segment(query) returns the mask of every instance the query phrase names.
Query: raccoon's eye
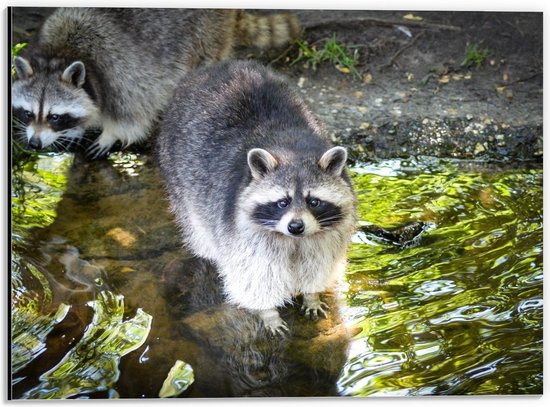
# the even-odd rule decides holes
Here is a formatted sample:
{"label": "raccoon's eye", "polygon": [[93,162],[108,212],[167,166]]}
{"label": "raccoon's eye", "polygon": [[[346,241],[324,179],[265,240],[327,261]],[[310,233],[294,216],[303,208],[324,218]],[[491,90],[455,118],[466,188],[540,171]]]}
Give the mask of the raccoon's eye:
{"label": "raccoon's eye", "polygon": [[34,118],[34,114],[30,111],[26,110],[24,112],[24,116],[28,119],[32,119]]}
{"label": "raccoon's eye", "polygon": [[282,208],[286,208],[289,204],[289,200],[287,199],[283,199],[278,201],[277,202],[277,206],[282,209]]}
{"label": "raccoon's eye", "polygon": [[308,203],[310,207],[314,208],[319,206],[321,202],[319,199],[313,198],[311,199],[310,199]]}
{"label": "raccoon's eye", "polygon": [[58,121],[59,121],[60,117],[58,114],[51,114],[49,117],[49,121],[54,123]]}

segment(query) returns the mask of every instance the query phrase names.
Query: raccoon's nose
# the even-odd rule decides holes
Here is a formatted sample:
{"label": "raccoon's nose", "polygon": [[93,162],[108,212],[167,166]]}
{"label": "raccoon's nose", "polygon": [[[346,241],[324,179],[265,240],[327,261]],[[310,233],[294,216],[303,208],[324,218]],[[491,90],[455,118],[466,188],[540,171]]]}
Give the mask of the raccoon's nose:
{"label": "raccoon's nose", "polygon": [[302,234],[304,232],[305,228],[304,222],[300,219],[296,220],[294,219],[289,222],[288,226],[288,230],[291,234],[296,235]]}
{"label": "raccoon's nose", "polygon": [[28,142],[28,147],[32,149],[37,150],[41,149],[41,140],[37,137],[31,137]]}

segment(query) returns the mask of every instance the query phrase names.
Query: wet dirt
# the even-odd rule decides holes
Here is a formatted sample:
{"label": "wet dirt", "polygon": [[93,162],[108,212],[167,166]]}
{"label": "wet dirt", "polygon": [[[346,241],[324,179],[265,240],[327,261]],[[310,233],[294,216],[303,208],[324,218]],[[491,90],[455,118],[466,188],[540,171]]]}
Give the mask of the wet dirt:
{"label": "wet dirt", "polygon": [[[405,157],[420,155],[502,161],[527,160],[542,161],[542,124],[543,112],[542,13],[480,12],[353,11],[293,10],[304,28],[303,40],[318,46],[333,36],[351,50],[357,50],[359,56],[357,68],[361,77],[341,72],[329,63],[322,63],[315,72],[301,63],[290,65],[299,53],[297,47],[258,57],[288,75],[290,81],[326,124],[334,142],[349,146],[353,157],[362,161],[378,158]],[[48,8],[14,8],[12,18],[13,43],[32,40],[41,22],[54,9]],[[487,59],[478,67],[462,66],[468,44],[478,44],[480,50],[488,49]],[[242,50],[237,56],[246,57],[251,55],[249,50]]]}

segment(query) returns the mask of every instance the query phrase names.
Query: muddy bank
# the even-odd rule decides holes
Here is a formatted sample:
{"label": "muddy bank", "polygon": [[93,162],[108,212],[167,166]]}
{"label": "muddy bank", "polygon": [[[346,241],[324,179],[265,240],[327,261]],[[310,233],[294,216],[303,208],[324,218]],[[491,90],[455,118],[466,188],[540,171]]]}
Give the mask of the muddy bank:
{"label": "muddy bank", "polygon": [[[542,97],[542,13],[358,11],[295,10],[295,14],[305,29],[302,39],[318,48],[333,35],[350,50],[357,52],[357,75],[342,72],[328,63],[320,64],[317,71],[305,66],[303,61],[292,64],[298,55],[297,46],[274,54],[256,56],[285,73],[314,110],[325,122],[335,142],[349,146],[354,157],[361,160],[416,155],[506,161],[542,161]],[[14,8],[12,17],[13,43],[32,40],[38,26],[52,10],[47,8]],[[480,50],[487,50],[486,59],[478,66],[464,66],[466,44],[477,44]],[[238,56],[246,57],[252,54],[244,49]]]}
{"label": "muddy bank", "polygon": [[[307,42],[320,44],[335,33],[337,39],[359,53],[358,68],[361,78],[339,72],[331,66],[323,65],[315,72],[298,63],[291,69],[282,68],[301,85],[301,93],[328,124],[336,141],[349,145],[361,158],[406,156],[418,154],[445,157],[505,160],[538,160],[542,158],[542,13],[522,13],[367,11],[355,12],[297,11],[297,15],[306,29]],[[487,51],[487,57],[479,67],[463,65],[467,44],[479,44],[479,49]],[[403,18],[412,14],[413,20]]]}

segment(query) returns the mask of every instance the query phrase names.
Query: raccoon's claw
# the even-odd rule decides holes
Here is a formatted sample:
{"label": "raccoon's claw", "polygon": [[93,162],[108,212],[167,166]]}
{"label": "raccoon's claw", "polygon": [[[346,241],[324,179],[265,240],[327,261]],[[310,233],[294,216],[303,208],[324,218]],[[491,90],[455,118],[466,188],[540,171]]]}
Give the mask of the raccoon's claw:
{"label": "raccoon's claw", "polygon": [[326,318],[327,318],[326,310],[327,311],[329,310],[329,306],[325,303],[320,301],[318,307],[309,307],[305,305],[302,305],[301,310],[305,316],[307,318],[311,320],[315,321],[319,319],[319,317]]}
{"label": "raccoon's claw", "polygon": [[97,159],[104,156],[109,152],[110,146],[101,145],[100,143],[96,142],[95,142],[91,145],[90,145],[86,151],[86,155],[91,159]]}
{"label": "raccoon's claw", "polygon": [[307,319],[315,321],[320,317],[326,318],[327,316],[326,311],[329,311],[329,306],[325,303],[320,300],[319,294],[304,294],[304,301],[301,310]]}
{"label": "raccoon's claw", "polygon": [[280,325],[276,326],[266,326],[266,327],[271,335],[273,337],[278,338],[276,337],[283,338],[284,338],[288,336],[290,332],[290,330],[287,324],[283,321],[282,321]]}
{"label": "raccoon's claw", "polygon": [[92,159],[96,159],[105,156],[109,151],[116,141],[116,138],[112,136],[112,133],[104,129],[100,136],[94,141],[92,145],[89,146],[87,150],[87,155]]}
{"label": "raccoon's claw", "polygon": [[287,336],[290,332],[288,326],[281,318],[278,312],[274,309],[260,311],[260,316],[263,322],[264,326],[273,337],[279,337],[283,338]]}

